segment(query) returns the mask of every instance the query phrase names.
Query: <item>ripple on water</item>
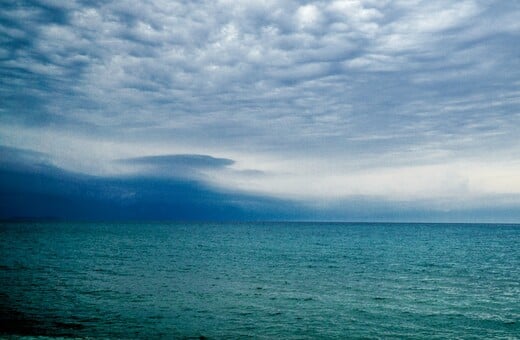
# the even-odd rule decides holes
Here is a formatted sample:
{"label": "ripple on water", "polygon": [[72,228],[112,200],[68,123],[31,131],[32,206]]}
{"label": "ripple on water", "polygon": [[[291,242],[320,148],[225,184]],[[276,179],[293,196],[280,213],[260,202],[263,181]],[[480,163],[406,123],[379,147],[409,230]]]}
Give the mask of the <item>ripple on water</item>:
{"label": "ripple on water", "polygon": [[429,338],[433,335],[442,338],[515,338],[519,335],[520,255],[520,226],[357,224],[252,224],[173,224],[80,226],[71,224],[26,228],[21,238],[16,225],[1,225],[0,230],[0,306],[1,335],[35,335],[103,338],[156,337],[190,338],[342,338],[345,334],[355,338]]}

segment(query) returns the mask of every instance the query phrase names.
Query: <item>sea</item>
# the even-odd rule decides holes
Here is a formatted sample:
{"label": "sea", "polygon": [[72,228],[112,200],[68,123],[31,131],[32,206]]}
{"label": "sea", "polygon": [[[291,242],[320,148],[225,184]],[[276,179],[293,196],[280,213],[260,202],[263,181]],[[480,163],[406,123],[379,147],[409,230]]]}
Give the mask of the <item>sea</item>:
{"label": "sea", "polygon": [[520,339],[520,225],[501,224],[311,223],[70,223],[66,222],[26,223],[0,223],[0,337],[6,338],[181,339]]}

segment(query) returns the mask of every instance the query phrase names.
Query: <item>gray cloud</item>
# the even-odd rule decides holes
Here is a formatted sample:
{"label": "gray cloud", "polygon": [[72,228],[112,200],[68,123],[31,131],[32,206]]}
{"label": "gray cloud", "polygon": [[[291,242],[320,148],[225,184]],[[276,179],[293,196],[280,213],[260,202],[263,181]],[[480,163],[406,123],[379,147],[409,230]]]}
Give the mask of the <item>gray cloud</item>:
{"label": "gray cloud", "polygon": [[224,167],[233,164],[233,160],[221,158],[216,158],[206,155],[186,155],[170,155],[148,156],[124,159],[119,162],[130,164],[135,164],[156,166],[163,167],[163,166],[170,167],[176,167],[180,166],[184,167],[205,168],[215,168]]}
{"label": "gray cloud", "polygon": [[46,154],[29,150],[0,146],[0,167],[5,168],[16,168],[22,166],[26,168],[30,168],[39,165],[44,164],[49,162],[49,158]]}
{"label": "gray cloud", "polygon": [[175,177],[182,177],[197,178],[201,171],[206,171],[210,170],[223,169],[235,162],[233,160],[222,158],[216,158],[206,155],[199,155],[181,154],[179,155],[169,155],[147,156],[122,159],[118,161],[119,163],[137,167],[136,171],[139,173],[145,173],[149,175],[156,175]]}
{"label": "gray cloud", "polygon": [[[339,1],[202,1],[98,2],[78,1],[62,2],[33,0],[5,5],[0,16],[0,120],[3,145],[47,151],[54,162],[73,168],[78,166],[56,141],[65,134],[78,145],[70,154],[100,141],[106,146],[97,148],[91,163],[134,157],[134,165],[165,169],[161,162],[171,162],[179,169],[180,159],[138,159],[144,154],[209,154],[236,161],[225,165],[252,173],[301,172],[302,164],[317,163],[315,177],[324,171],[339,176],[354,170],[451,164],[455,162],[493,163],[516,169],[520,146],[517,136],[520,123],[520,66],[518,38],[520,31],[520,5],[515,2],[481,1],[383,1],[361,0]],[[223,170],[218,166],[204,171]],[[130,151],[138,143],[140,151]]]}

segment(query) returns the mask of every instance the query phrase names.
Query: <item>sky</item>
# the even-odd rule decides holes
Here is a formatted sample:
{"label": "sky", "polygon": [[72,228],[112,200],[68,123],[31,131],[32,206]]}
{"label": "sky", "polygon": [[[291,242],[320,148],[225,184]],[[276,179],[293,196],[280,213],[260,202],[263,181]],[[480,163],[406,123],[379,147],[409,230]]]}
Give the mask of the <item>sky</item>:
{"label": "sky", "polygon": [[74,219],[292,220],[520,222],[520,1],[444,0],[230,1],[91,1],[21,0],[1,3],[0,21],[0,217],[50,217]]}

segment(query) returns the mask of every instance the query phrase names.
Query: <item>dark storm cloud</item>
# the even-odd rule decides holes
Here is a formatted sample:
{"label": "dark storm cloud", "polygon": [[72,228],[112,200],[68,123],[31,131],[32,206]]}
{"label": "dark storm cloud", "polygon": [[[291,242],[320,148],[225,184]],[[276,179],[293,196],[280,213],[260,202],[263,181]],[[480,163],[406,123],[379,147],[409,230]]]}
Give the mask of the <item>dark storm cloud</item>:
{"label": "dark storm cloud", "polygon": [[[258,196],[220,192],[195,179],[165,178],[158,178],[154,175],[140,174],[132,176],[110,177],[91,176],[68,171],[49,164],[43,160],[41,154],[25,150],[1,148],[2,160],[0,164],[0,219],[54,218],[52,219],[139,220],[162,220],[166,219],[185,220],[218,220],[269,219],[275,216],[286,218],[295,218],[302,209],[295,203]],[[195,155],[179,155],[174,162],[193,165],[197,167],[214,166],[223,166],[230,161]]]}

